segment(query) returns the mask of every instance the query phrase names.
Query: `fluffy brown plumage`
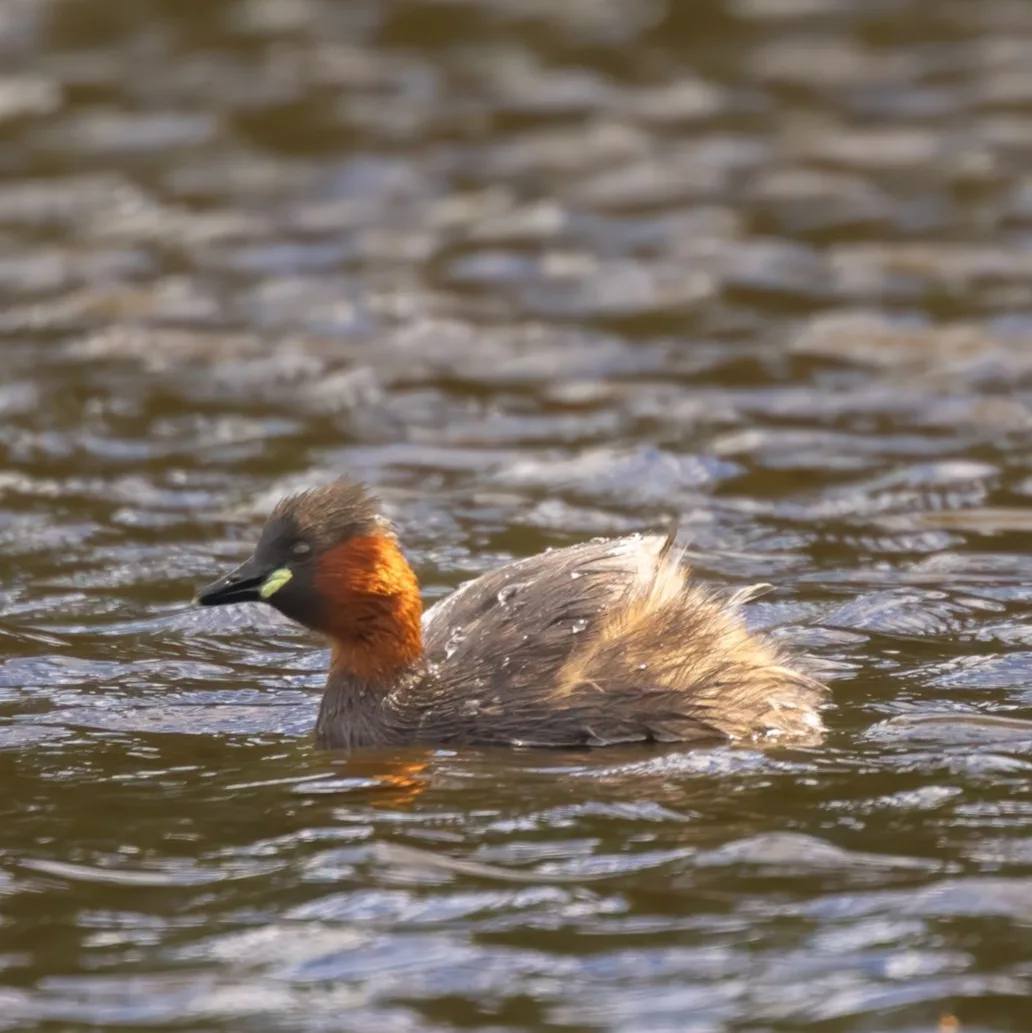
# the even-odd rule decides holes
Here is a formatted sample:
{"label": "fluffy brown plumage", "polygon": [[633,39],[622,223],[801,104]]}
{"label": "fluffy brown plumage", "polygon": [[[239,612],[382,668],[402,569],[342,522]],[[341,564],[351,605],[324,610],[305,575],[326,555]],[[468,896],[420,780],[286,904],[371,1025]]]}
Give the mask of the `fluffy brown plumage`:
{"label": "fluffy brown plumage", "polygon": [[[253,558],[200,595],[205,603],[242,601],[248,591],[332,639],[333,659],[317,725],[317,739],[330,748],[414,743],[597,746],[619,743],[743,739],[811,742],[822,732],[818,711],[825,689],[817,681],[789,667],[775,646],[746,630],[737,611],[749,590],[723,602],[692,581],[682,553],[668,537],[638,536],[585,543],[519,560],[468,583],[425,613],[420,629],[418,585],[375,501],[357,485],[340,482],[284,501],[275,510]],[[286,588],[265,595],[261,587],[287,569]]]}

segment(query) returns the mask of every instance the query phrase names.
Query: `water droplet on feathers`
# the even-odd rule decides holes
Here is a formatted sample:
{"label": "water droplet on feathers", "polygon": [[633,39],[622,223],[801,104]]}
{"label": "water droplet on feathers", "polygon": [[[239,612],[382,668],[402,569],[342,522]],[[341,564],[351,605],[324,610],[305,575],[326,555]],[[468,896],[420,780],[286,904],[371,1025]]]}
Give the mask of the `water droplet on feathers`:
{"label": "water droplet on feathers", "polygon": [[457,650],[466,639],[466,632],[463,626],[458,626],[452,630],[446,643],[444,649],[446,658],[451,658]]}

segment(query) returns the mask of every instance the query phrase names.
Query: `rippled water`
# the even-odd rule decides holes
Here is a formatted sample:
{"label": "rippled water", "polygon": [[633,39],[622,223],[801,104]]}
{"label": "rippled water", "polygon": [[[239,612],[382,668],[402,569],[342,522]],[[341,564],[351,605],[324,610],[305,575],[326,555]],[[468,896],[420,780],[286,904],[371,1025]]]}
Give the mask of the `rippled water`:
{"label": "rippled water", "polygon": [[[927,4],[917,0],[568,0],[252,0],[214,4],[9,0],[0,6],[0,553],[0,971],[0,1028],[16,1030],[594,1030],[626,1033],[1019,1031],[1032,1028],[1032,509],[1032,71],[1032,5],[1004,0]],[[341,757],[316,751],[309,740],[325,659],[317,644],[259,607],[200,612],[185,605],[195,587],[244,554],[269,504],[286,490],[344,471],[378,485],[430,598],[508,559],[591,536],[659,527],[679,513],[701,577],[727,590],[761,579],[781,590],[750,607],[750,619],[810,654],[833,687],[827,743],[807,751],[616,749],[591,753],[414,750]]]}

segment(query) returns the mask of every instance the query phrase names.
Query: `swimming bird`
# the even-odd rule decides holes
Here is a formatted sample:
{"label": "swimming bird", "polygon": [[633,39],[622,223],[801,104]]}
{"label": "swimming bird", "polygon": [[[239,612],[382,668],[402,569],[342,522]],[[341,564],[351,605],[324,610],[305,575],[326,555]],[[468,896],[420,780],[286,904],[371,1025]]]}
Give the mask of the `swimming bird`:
{"label": "swimming bird", "polygon": [[672,534],[597,539],[517,560],[464,584],[424,613],[418,581],[376,499],[362,484],[341,480],[284,498],[270,514],[251,558],[198,593],[197,602],[210,606],[260,600],[330,640],[330,668],[316,726],[316,741],[327,749],[410,744],[578,747],[636,742],[815,741],[822,729],[818,711],[825,689],[818,681],[791,667],[777,647],[746,629],[739,614],[741,605],[769,586],[751,586],[723,601],[695,581]]}

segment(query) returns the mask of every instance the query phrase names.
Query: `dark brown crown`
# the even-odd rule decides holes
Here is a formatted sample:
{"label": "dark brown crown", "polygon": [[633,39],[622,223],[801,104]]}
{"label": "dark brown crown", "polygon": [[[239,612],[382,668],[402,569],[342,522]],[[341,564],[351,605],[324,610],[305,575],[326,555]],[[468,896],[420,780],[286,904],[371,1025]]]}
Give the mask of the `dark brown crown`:
{"label": "dark brown crown", "polygon": [[329,484],[307,490],[281,500],[274,509],[270,521],[290,525],[316,548],[328,548],[351,537],[370,535],[393,535],[393,530],[388,520],[380,514],[380,503],[362,484],[340,479]]}

